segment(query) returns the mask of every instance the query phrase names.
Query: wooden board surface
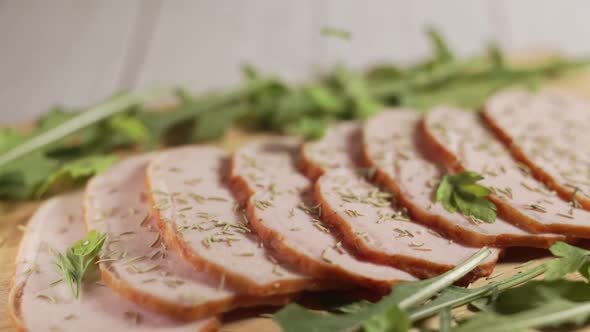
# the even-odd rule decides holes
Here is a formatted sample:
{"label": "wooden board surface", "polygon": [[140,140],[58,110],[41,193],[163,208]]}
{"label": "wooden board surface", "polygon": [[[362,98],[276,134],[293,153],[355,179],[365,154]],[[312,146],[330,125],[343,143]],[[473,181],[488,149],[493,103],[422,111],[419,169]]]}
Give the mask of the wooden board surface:
{"label": "wooden board surface", "polygon": [[[22,236],[22,231],[28,219],[38,206],[39,202],[5,203],[0,203],[0,332],[14,331],[7,313],[7,301],[10,282],[14,272],[14,261],[19,242]],[[232,318],[225,321],[222,331],[227,332],[277,332],[281,330],[269,319],[259,318],[255,315],[247,318]],[[549,85],[566,89],[578,94],[590,97],[590,72],[559,81],[553,82]],[[247,134],[233,129],[223,141],[216,144],[230,151],[251,140],[271,137],[269,135],[259,134]],[[493,276],[504,278],[520,271],[517,267],[527,260],[526,256],[517,257],[510,252],[496,268]],[[459,317],[468,314],[465,310],[457,310],[454,316]],[[480,280],[473,285],[478,286],[488,282],[485,280]],[[584,331],[590,331],[590,329],[584,329]]]}

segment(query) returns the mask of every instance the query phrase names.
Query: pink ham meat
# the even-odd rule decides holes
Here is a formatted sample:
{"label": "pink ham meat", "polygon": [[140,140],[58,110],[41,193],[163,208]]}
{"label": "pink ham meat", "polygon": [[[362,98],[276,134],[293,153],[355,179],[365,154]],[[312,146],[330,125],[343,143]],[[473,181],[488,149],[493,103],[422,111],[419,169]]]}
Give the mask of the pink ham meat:
{"label": "pink ham meat", "polygon": [[239,206],[228,187],[229,161],[225,153],[217,148],[200,146],[174,149],[158,154],[151,162],[147,170],[147,179],[151,199],[159,209],[152,209],[153,214],[158,216],[158,225],[165,234],[169,244],[178,248],[181,254],[198,269],[207,271],[221,279],[225,279],[227,284],[248,293],[260,295],[267,295],[291,293],[305,289],[315,288],[315,281],[288,268],[277,264],[273,257],[269,257],[267,252],[260,244],[260,240],[250,229],[244,212]]}
{"label": "pink ham meat", "polygon": [[92,281],[92,278],[87,278],[79,298],[75,300],[69,287],[62,279],[61,273],[55,264],[57,253],[65,253],[66,249],[80,239],[86,236],[82,216],[82,193],[75,193],[53,198],[42,205],[29,222],[17,256],[17,263],[15,277],[9,298],[10,304],[9,310],[18,331],[88,331],[92,332],[113,331],[145,331],[178,332],[212,331],[217,329],[218,323],[217,318],[207,318],[189,323],[174,320],[165,316],[151,312],[121,297],[99,281]]}
{"label": "pink ham meat", "polygon": [[482,174],[486,178],[481,182],[495,191],[490,197],[497,206],[499,215],[519,227],[525,227],[534,232],[551,232],[573,237],[586,238],[590,237],[590,212],[575,207],[570,203],[560,199],[555,192],[550,190],[532,177],[528,167],[512,159],[510,153],[493,135],[483,123],[477,114],[447,107],[439,107],[428,114],[421,124],[421,130],[430,152],[438,156],[441,162],[456,170],[468,169]]}
{"label": "pink ham meat", "polygon": [[93,178],[87,186],[85,198],[85,218],[88,228],[107,233],[107,240],[103,249],[100,266],[102,278],[113,289],[131,300],[156,311],[186,319],[195,319],[205,316],[226,311],[239,306],[285,303],[286,298],[280,296],[267,298],[241,295],[226,286],[223,280],[217,281],[205,273],[195,270],[162,242],[156,223],[150,212],[145,183],[145,168],[152,155],[145,155],[126,159],[100,175]]}
{"label": "pink ham meat", "polygon": [[[391,195],[382,191],[376,186],[367,182],[364,176],[355,170],[361,161],[362,143],[360,138],[361,124],[352,124],[336,125],[327,132],[322,140],[304,144],[303,152],[305,168],[320,170],[325,173],[316,181],[314,193],[317,201],[321,203],[324,219],[336,227],[349,244],[353,246],[364,255],[382,263],[394,266],[424,278],[439,274],[454,267],[477,252],[477,248],[464,246],[448,240],[435,231],[414,222],[407,215],[407,211],[403,208],[393,206],[390,201]],[[466,279],[473,279],[491,273],[498,257],[499,250],[494,250],[494,254]],[[403,124],[388,122],[391,129]]]}
{"label": "pink ham meat", "polygon": [[[447,239],[436,232],[411,220],[404,209],[393,207],[388,199],[390,195],[381,191],[375,186],[366,181],[363,176],[351,169],[341,169],[327,172],[317,180],[315,187],[315,195],[323,210],[323,219],[338,229],[348,244],[353,246],[363,255],[383,264],[399,268],[421,278],[429,278],[451,269],[476,253],[478,248],[464,246]],[[498,258],[499,250],[494,249],[492,254],[477,269],[472,271],[463,281],[471,281],[491,273]]]}
{"label": "pink ham meat", "polygon": [[311,183],[306,177],[298,173],[295,158],[300,141],[291,139],[276,139],[271,142],[250,144],[236,152],[232,161],[232,175],[236,192],[243,197],[249,197],[247,207],[250,224],[267,246],[281,259],[318,278],[335,279],[356,283],[363,286],[383,289],[400,280],[413,280],[412,276],[397,269],[360,260],[354,257],[335,237],[331,228],[320,220],[322,211],[313,203],[311,195]]}
{"label": "pink ham meat", "polygon": [[331,127],[320,140],[313,142],[303,144],[301,149],[302,161],[302,167],[305,173],[309,178],[316,179],[328,170],[344,168],[353,169],[362,167],[363,156],[362,145],[362,132],[361,123],[352,121],[338,124]]}
{"label": "pink ham meat", "polygon": [[564,200],[573,201],[590,211],[590,146],[587,139],[590,128],[590,102],[559,91],[547,90],[535,95],[524,90],[509,90],[497,94],[487,101],[483,114],[487,122],[497,135],[510,149],[516,159],[526,164],[537,178],[558,192]]}
{"label": "pink ham meat", "polygon": [[564,240],[564,236],[544,234],[534,234],[515,226],[499,217],[494,223],[484,223],[475,221],[460,214],[446,211],[442,205],[434,202],[436,188],[444,171],[439,169],[429,160],[425,156],[419,148],[420,143],[415,135],[422,115],[410,110],[399,110],[384,111],[370,120],[364,125],[364,149],[366,161],[372,166],[376,168],[376,177],[377,181],[393,192],[401,203],[408,208],[410,214],[417,221],[434,228],[447,237],[468,245],[477,246],[511,247],[516,246],[548,248],[557,241]]}

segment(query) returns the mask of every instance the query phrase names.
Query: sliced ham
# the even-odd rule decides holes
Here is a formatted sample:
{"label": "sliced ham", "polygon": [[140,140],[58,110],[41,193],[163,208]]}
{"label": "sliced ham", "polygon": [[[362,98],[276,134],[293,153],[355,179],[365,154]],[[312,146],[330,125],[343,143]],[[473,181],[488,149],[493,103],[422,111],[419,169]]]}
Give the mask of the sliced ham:
{"label": "sliced ham", "polygon": [[590,237],[590,212],[576,207],[571,203],[560,199],[555,192],[533,178],[527,166],[512,159],[510,152],[496,139],[477,114],[447,107],[439,107],[428,114],[421,124],[421,130],[430,152],[439,157],[439,160],[455,170],[471,170],[481,174],[486,178],[481,182],[496,192],[490,197],[496,205],[500,216],[512,223],[536,232],[549,232],[584,238]]}
{"label": "sliced ham", "polygon": [[226,285],[223,280],[215,280],[206,273],[197,271],[177,255],[175,251],[169,250],[162,240],[155,221],[151,216],[145,183],[145,168],[152,155],[144,155],[126,159],[100,175],[93,178],[87,185],[85,199],[85,218],[88,228],[106,233],[107,237],[102,253],[100,266],[102,278],[112,288],[126,297],[153,310],[187,319],[193,319],[230,310],[235,307],[261,304],[285,303],[286,297],[257,297],[240,295]]}
{"label": "sliced ham", "polygon": [[[324,220],[337,228],[347,242],[352,245],[362,254],[378,262],[399,268],[421,278],[431,277],[451,269],[477,252],[480,248],[464,246],[446,238],[427,227],[412,221],[403,208],[395,208],[388,199],[390,195],[380,190],[353,170],[341,169],[327,172],[317,180],[315,187],[315,194],[322,207]],[[469,281],[491,274],[498,258],[499,250],[494,249],[492,254],[475,270],[474,269],[464,280]]]}
{"label": "sliced ham", "polygon": [[152,213],[158,217],[158,225],[171,246],[178,248],[183,257],[197,268],[208,272],[243,292],[260,295],[269,295],[291,293],[307,289],[317,288],[317,282],[307,276],[293,271],[288,267],[278,265],[275,259],[269,256],[258,238],[250,229],[245,214],[230,191],[228,182],[229,162],[226,154],[222,150],[212,147],[196,146],[174,149],[160,153],[150,162],[146,175],[153,208]]}
{"label": "sliced ham", "polygon": [[488,123],[502,141],[509,146],[515,158],[527,165],[538,179],[546,183],[566,200],[574,201],[590,211],[590,148],[587,137],[590,130],[590,102],[572,95],[553,90],[546,90],[536,95],[524,90],[509,90],[497,94],[487,101],[483,114]]}
{"label": "sliced ham", "polygon": [[441,204],[435,203],[434,199],[437,186],[444,171],[427,159],[420,149],[416,133],[422,116],[415,111],[399,109],[383,112],[367,121],[364,127],[364,149],[366,161],[376,169],[376,180],[392,192],[401,203],[408,208],[411,216],[417,221],[434,228],[445,236],[467,245],[503,247],[521,246],[547,248],[557,241],[564,240],[563,236],[551,234],[535,234],[517,227],[499,217],[492,223],[477,222],[458,213],[447,212]]}
{"label": "sliced ham", "polygon": [[302,167],[306,175],[312,179],[316,179],[328,170],[344,168],[353,169],[358,168],[363,166],[362,136],[362,127],[360,123],[355,121],[351,121],[334,125],[326,131],[324,136],[319,140],[303,144],[301,149],[302,161]]}
{"label": "sliced ham", "polygon": [[[384,264],[391,265],[421,277],[430,277],[452,268],[477,252],[477,248],[469,247],[450,241],[431,229],[415,222],[409,218],[405,209],[391,204],[392,195],[381,191],[379,187],[366,181],[365,176],[355,170],[361,162],[362,144],[360,123],[354,124],[348,123],[332,127],[321,140],[305,144],[302,150],[305,168],[318,171],[307,173],[325,173],[316,181],[314,193],[317,201],[321,203],[324,219],[338,229],[343,235],[347,243],[353,246],[364,255]],[[494,249],[494,254],[466,279],[472,279],[491,273],[500,251]],[[393,130],[402,124],[388,122]]]}
{"label": "sliced ham", "polygon": [[[29,222],[17,256],[16,274],[9,298],[9,310],[17,329],[21,331],[93,331],[97,332],[108,331],[184,331],[188,332],[216,330],[219,323],[216,318],[206,318],[192,322],[177,321],[166,316],[151,312],[140,306],[121,297],[99,281],[93,281],[92,275],[87,277],[79,298],[75,299],[68,285],[62,279],[61,273],[55,264],[58,253],[65,253],[66,249],[86,235],[82,215],[83,194],[79,192],[50,199],[39,208]],[[98,280],[98,275],[94,275],[94,280]]]}
{"label": "sliced ham", "polygon": [[361,260],[357,258],[339,242],[330,226],[322,221],[322,211],[313,201],[311,193],[311,182],[304,176],[298,173],[296,157],[300,141],[291,139],[278,139],[270,142],[250,144],[235,153],[232,163],[232,175],[235,189],[243,197],[248,197],[247,209],[251,225],[264,242],[267,247],[272,249],[278,257],[303,271],[319,278],[336,279],[369,287],[384,288],[400,280],[414,280],[412,276],[394,268]]}

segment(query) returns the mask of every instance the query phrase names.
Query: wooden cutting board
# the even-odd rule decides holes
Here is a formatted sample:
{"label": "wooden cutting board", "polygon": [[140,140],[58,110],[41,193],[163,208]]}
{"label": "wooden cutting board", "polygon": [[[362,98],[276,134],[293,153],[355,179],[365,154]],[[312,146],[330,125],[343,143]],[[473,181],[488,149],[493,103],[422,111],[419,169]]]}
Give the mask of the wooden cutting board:
{"label": "wooden cutting board", "polygon": [[[14,271],[14,262],[20,240],[22,236],[22,228],[40,203],[36,202],[8,203],[3,202],[0,205],[0,332],[14,331],[8,315],[7,304],[9,287]],[[224,324],[221,331],[228,332],[279,332],[280,328],[269,319],[259,318],[258,314],[249,314],[235,315],[224,319]],[[505,278],[516,273],[520,270],[519,266],[530,258],[529,253],[515,252],[509,252],[498,265],[492,277]],[[569,78],[551,82],[547,85],[562,88],[584,96],[590,97],[590,71]],[[231,151],[249,141],[257,139],[273,137],[271,135],[246,133],[234,129],[220,142],[215,144]],[[459,318],[469,314],[465,309],[460,308],[454,311],[454,316]],[[490,281],[482,279],[473,285],[478,286]],[[541,261],[547,258],[535,258],[535,261]],[[437,321],[433,320],[429,325],[435,325]],[[583,331],[590,331],[589,327]]]}

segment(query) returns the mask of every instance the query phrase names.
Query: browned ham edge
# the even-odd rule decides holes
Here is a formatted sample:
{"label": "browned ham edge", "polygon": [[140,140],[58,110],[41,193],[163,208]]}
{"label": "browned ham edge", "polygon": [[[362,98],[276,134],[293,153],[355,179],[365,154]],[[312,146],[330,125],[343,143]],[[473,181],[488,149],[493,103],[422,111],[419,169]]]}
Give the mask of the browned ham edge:
{"label": "browned ham edge", "polygon": [[[392,203],[389,199],[390,194],[381,191],[378,186],[368,183],[363,174],[356,171],[361,161],[363,155],[361,132],[362,127],[360,123],[342,123],[328,129],[323,139],[305,144],[302,149],[303,163],[308,175],[322,174],[315,183],[314,190],[316,202],[321,204],[325,221],[337,228],[347,243],[371,260],[399,268],[421,278],[428,278],[449,270],[477,252],[478,248],[465,246],[446,239],[437,232],[421,225],[408,218],[403,208]],[[499,251],[495,250],[494,255],[466,277],[462,282],[469,282],[492,273]],[[407,124],[401,123],[393,123],[389,121],[385,123],[393,128]]]}
{"label": "browned ham edge", "polygon": [[[547,184],[565,200],[570,201],[575,198],[580,205],[587,210],[590,210],[590,165],[589,160],[579,161],[575,159],[575,166],[585,166],[587,175],[584,188],[576,188],[579,184],[571,185],[562,175],[543,167],[535,157],[534,152],[521,146],[516,140],[515,134],[525,136],[529,141],[537,139],[531,135],[525,134],[526,126],[535,125],[542,121],[547,125],[540,129],[544,131],[553,130],[547,137],[556,140],[562,139],[562,133],[570,130],[562,124],[564,115],[570,115],[569,120],[573,118],[582,123],[589,123],[579,115],[585,114],[563,114],[579,111],[587,114],[590,110],[590,103],[583,101],[585,109],[581,110],[579,106],[571,110],[567,103],[580,104],[580,99],[555,91],[544,91],[536,95],[524,90],[508,90],[491,97],[484,106],[482,116],[496,135],[510,150],[514,158],[522,162],[528,166],[536,178]],[[509,121],[519,121],[511,123],[520,126],[517,131],[505,125],[504,121],[509,119],[501,119],[502,116],[510,116]],[[574,155],[583,154],[589,150],[581,151],[576,149]],[[560,102],[552,109],[548,109],[552,99],[554,104]],[[583,174],[584,170],[578,169],[575,175]],[[572,161],[560,160],[560,163],[568,163]],[[532,148],[545,148],[539,145]],[[541,104],[535,108],[535,103]],[[558,137],[550,136],[555,133]],[[536,119],[529,119],[532,115]],[[559,130],[556,134],[555,130]]]}
{"label": "browned ham edge", "polygon": [[[267,257],[268,253],[259,244],[260,239],[252,233],[234,232],[229,235],[236,241],[231,246],[225,243],[209,243],[207,248],[202,242],[213,236],[220,236],[217,228],[201,230],[197,222],[204,220],[198,216],[205,213],[222,222],[240,225],[243,221],[242,212],[235,209],[237,202],[225,186],[230,184],[225,181],[229,178],[226,153],[216,148],[195,146],[168,150],[159,154],[152,159],[146,174],[153,214],[167,244],[175,249],[198,270],[207,272],[237,289],[249,294],[263,296],[294,293],[298,291],[320,289],[328,287],[321,282],[281,267],[281,275],[274,274],[277,268],[272,257]],[[165,194],[169,198],[172,193],[178,193],[175,197],[178,205],[164,211],[156,210],[156,196]],[[177,229],[183,226],[190,228],[185,237]],[[193,165],[185,170],[173,165]],[[196,202],[195,197],[201,198],[202,202]],[[216,199],[207,201],[208,196]],[[246,229],[250,226],[245,224],[242,228]]]}
{"label": "browned ham edge", "polygon": [[[422,151],[421,147],[423,143],[417,133],[421,115],[411,110],[404,110],[398,109],[383,112],[371,119],[365,124],[364,147],[364,158],[369,165],[376,168],[376,181],[381,184],[396,195],[396,199],[409,210],[410,214],[416,221],[433,228],[450,239],[472,246],[515,247],[520,246],[524,247],[547,248],[556,242],[565,240],[564,236],[553,234],[535,234],[516,227],[501,218],[491,224],[485,223],[477,224],[458,214],[446,211],[440,204],[432,201],[440,178],[444,171],[435,166]],[[387,165],[379,157],[389,155],[394,165]],[[407,144],[415,144],[413,149],[408,149]]]}
{"label": "browned ham edge", "polygon": [[64,253],[69,246],[85,236],[84,224],[82,216],[82,192],[77,192],[54,197],[42,204],[30,220],[20,246],[16,261],[16,270],[9,296],[9,312],[16,329],[20,331],[87,331],[91,332],[112,331],[195,332],[208,332],[217,330],[220,321],[213,317],[191,322],[183,322],[149,311],[144,308],[126,300],[98,281],[92,281],[92,270],[87,277],[79,298],[75,300],[69,287],[64,281],[60,281],[61,273],[55,264],[57,252]]}
{"label": "browned ham edge", "polygon": [[[107,171],[93,178],[87,186],[85,194],[85,220],[88,228],[107,233],[107,237],[101,258],[104,262],[99,263],[102,278],[113,290],[134,302],[158,312],[185,320],[192,320],[242,307],[261,305],[283,305],[290,301],[290,295],[281,295],[266,297],[244,295],[228,287],[223,281],[215,280],[204,272],[195,270],[177,254],[155,239],[159,238],[156,222],[150,212],[145,183],[145,168],[152,155],[142,155],[129,158],[120,162]],[[134,269],[131,265],[142,264]],[[125,258],[117,257],[122,252]]]}
{"label": "browned ham edge", "polygon": [[[265,244],[266,248],[271,250],[281,259],[316,277],[354,283],[361,286],[387,291],[390,285],[400,280],[413,280],[411,276],[401,271],[388,267],[358,260],[350,255],[347,249],[337,246],[338,242],[324,223],[323,227],[320,221],[313,222],[315,217],[309,216],[297,206],[310,206],[310,197],[311,183],[297,171],[295,156],[300,142],[295,140],[283,139],[266,144],[251,144],[236,152],[232,159],[232,178],[234,190],[241,197],[247,200],[247,210],[250,223]],[[279,223],[288,221],[292,217],[293,229],[287,230]],[[300,228],[308,235],[293,235],[288,232],[298,232]],[[308,248],[316,245],[324,248],[320,256],[318,250]],[[268,206],[260,208],[261,202],[269,202]],[[245,165],[254,163],[257,165],[250,167]],[[331,257],[323,257],[327,253]],[[274,191],[281,192],[275,195]],[[306,248],[301,248],[297,243]]]}
{"label": "browned ham edge", "polygon": [[[485,173],[481,166],[482,162],[473,158],[469,160],[471,164],[457,154],[458,149],[464,154],[471,155],[478,153],[474,146],[480,143],[493,150],[493,155],[485,151],[481,151],[481,158],[493,157],[497,161],[493,167],[503,167],[507,170],[493,175],[487,174],[484,184],[491,182],[493,186],[499,183],[503,185],[509,183],[515,184],[522,193],[526,187],[527,194],[517,195],[517,197],[529,195],[534,199],[519,199],[518,203],[495,194],[490,195],[490,199],[495,203],[499,216],[517,226],[538,233],[552,233],[561,234],[574,238],[590,238],[590,225],[586,224],[590,217],[589,211],[573,208],[553,192],[548,191],[542,184],[529,176],[530,170],[512,159],[510,152],[500,142],[496,142],[491,130],[485,126],[482,120],[478,115],[447,107],[439,107],[428,114],[426,118],[422,120],[419,129],[429,155],[436,156],[436,160],[456,172],[468,170]],[[452,141],[451,145],[443,139],[443,131],[451,136]],[[454,127],[468,126],[469,130],[463,127],[459,133]],[[539,199],[551,201],[540,206]],[[453,126],[449,129],[444,125]]]}

